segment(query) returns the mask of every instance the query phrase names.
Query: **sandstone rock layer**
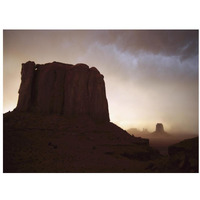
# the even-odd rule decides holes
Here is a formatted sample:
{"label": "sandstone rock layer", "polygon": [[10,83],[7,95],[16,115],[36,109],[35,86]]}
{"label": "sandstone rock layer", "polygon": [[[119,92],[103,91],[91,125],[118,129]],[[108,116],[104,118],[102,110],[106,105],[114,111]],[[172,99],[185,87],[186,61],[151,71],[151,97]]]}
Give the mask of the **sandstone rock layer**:
{"label": "sandstone rock layer", "polygon": [[109,118],[108,105],[106,97],[104,78],[100,73],[95,67],[90,68],[84,64],[78,64],[74,65],[55,62],[42,65],[33,63],[35,62],[29,62],[22,64],[21,77],[21,83],[19,91],[19,96],[18,103],[16,109],[18,111],[33,112],[51,114],[62,114],[70,117],[83,116],[88,116],[92,119],[96,121],[103,122],[109,122]]}

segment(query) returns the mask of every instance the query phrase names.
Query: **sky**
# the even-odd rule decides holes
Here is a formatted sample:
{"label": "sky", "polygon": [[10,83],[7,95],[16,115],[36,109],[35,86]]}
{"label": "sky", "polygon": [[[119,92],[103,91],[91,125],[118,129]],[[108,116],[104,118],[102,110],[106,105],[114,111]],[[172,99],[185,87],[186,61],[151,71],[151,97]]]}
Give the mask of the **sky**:
{"label": "sky", "polygon": [[154,132],[156,123],[163,123],[165,130],[169,132],[191,132],[196,133],[198,130],[198,31],[194,30],[91,30],[8,30],[4,30],[3,35],[3,90],[3,112],[11,111],[16,107],[18,98],[18,92],[20,84],[20,78],[21,64],[30,60],[38,64],[42,64],[55,61],[72,64],[80,63],[84,63],[91,67],[95,66],[104,76],[110,116],[111,121],[125,129],[133,128],[137,128],[141,130],[144,128]]}

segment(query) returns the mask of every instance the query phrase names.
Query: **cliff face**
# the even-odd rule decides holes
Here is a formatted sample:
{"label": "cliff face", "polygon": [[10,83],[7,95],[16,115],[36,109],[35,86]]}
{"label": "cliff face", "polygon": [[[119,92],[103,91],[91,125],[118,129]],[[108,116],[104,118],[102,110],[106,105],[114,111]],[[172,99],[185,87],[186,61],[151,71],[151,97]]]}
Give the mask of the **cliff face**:
{"label": "cliff face", "polygon": [[21,83],[19,91],[19,96],[18,103],[16,109],[18,111],[28,111],[40,113],[45,113],[49,114],[53,113],[58,114],[62,114],[66,116],[88,116],[92,119],[96,121],[103,122],[109,122],[108,104],[106,98],[104,78],[97,69],[93,67],[91,68],[84,64],[80,64],[74,65],[66,64],[55,62],[42,65],[36,64],[30,61],[22,65],[21,76]]}

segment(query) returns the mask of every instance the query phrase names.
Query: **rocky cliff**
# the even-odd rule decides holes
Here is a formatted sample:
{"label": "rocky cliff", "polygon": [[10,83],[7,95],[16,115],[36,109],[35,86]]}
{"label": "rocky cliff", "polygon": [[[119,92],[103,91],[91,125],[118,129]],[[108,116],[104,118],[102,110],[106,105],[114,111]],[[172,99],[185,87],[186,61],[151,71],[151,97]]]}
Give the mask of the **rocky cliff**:
{"label": "rocky cliff", "polygon": [[109,120],[108,105],[106,97],[105,88],[104,77],[100,73],[95,67],[90,68],[85,64],[78,64],[74,65],[55,62],[42,65],[33,63],[35,62],[29,62],[22,64],[21,77],[21,83],[19,91],[19,96],[18,103],[16,109],[18,111],[29,111],[39,113],[54,114],[62,114],[66,116],[88,116],[92,119],[96,121],[103,122],[108,122]]}

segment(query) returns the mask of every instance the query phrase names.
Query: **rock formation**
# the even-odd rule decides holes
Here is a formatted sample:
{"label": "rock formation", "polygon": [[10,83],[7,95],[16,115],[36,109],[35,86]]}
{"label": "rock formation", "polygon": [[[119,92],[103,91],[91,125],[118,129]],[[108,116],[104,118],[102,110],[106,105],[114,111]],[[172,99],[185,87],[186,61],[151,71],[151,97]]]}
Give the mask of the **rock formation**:
{"label": "rock formation", "polygon": [[197,137],[194,138],[186,139],[180,142],[175,144],[168,147],[168,153],[170,157],[169,161],[170,167],[172,166],[176,168],[177,170],[177,172],[196,172],[200,171],[198,169],[198,144],[199,138]]}
{"label": "rock formation", "polygon": [[199,157],[198,153],[199,139],[198,137],[193,137],[195,138],[185,139],[168,147],[168,156],[163,157],[159,162],[155,162],[150,164],[147,168],[149,172],[176,173],[198,173],[199,171]]}
{"label": "rock formation", "polygon": [[164,131],[164,127],[162,123],[157,123],[156,126],[156,130],[151,134],[156,135],[163,135],[164,136],[169,134]]}
{"label": "rock formation", "polygon": [[162,123],[157,123],[156,126],[156,132],[164,133],[164,128]]}
{"label": "rock formation", "polygon": [[55,62],[41,65],[30,61],[22,65],[21,76],[21,83],[19,91],[19,96],[18,103],[16,109],[17,111],[34,112],[38,113],[55,114],[62,114],[66,116],[72,117],[81,116],[88,116],[92,119],[96,121],[103,122],[109,122],[108,104],[106,98],[104,78],[100,73],[95,67],[90,68],[85,64],[78,64],[74,65]]}

